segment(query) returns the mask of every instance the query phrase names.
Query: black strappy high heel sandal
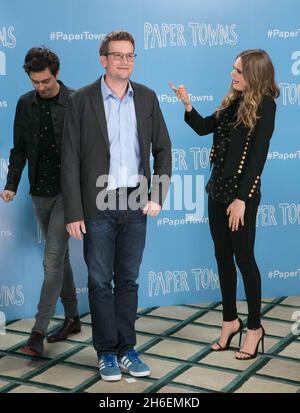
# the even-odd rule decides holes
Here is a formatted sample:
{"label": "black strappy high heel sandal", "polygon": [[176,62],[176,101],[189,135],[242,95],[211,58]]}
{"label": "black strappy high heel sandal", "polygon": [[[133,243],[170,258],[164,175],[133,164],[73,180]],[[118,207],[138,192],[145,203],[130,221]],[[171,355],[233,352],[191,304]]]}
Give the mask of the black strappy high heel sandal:
{"label": "black strappy high heel sandal", "polygon": [[225,346],[224,347],[218,342],[214,343],[218,345],[218,347],[219,348],[215,349],[211,347],[212,351],[223,351],[227,350],[230,346],[232,340],[234,336],[235,336],[239,333],[240,334],[239,339],[239,348],[241,344],[242,335],[243,327],[242,319],[238,318],[239,323],[239,327],[237,331],[231,334],[228,338]]}
{"label": "black strappy high heel sandal", "polygon": [[255,351],[253,354],[243,351],[239,351],[237,352],[245,355],[248,357],[243,357],[241,358],[236,356],[235,358],[238,360],[248,360],[257,358],[258,348],[261,341],[262,347],[262,354],[264,354],[264,341],[265,331],[262,325],[259,326],[261,327],[258,327],[262,329],[262,335],[260,339],[258,340]]}

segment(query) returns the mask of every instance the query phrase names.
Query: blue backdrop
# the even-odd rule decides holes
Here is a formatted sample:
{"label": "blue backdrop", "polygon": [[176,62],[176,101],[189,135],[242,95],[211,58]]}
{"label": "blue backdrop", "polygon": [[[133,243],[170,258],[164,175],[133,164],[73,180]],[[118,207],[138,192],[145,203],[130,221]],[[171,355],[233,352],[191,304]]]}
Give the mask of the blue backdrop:
{"label": "blue backdrop", "polygon": [[[61,58],[60,77],[67,85],[78,88],[95,80],[102,72],[98,57],[98,45],[104,34],[116,29],[123,29],[132,33],[136,40],[137,59],[133,79],[155,89],[173,142],[173,167],[174,179],[169,198],[170,210],[163,211],[158,218],[148,220],[147,245],[140,273],[140,306],[170,305],[176,303],[196,303],[220,299],[219,282],[208,225],[206,201],[203,188],[209,174],[209,151],[212,136],[199,138],[183,121],[183,109],[168,86],[169,79],[176,84],[185,84],[192,95],[193,105],[204,115],[212,114],[229,87],[231,68],[237,54],[244,49],[258,47],[267,50],[273,60],[281,93],[278,103],[276,126],[262,180],[262,199],[257,218],[257,260],[261,270],[264,296],[300,295],[299,225],[300,220],[299,171],[300,149],[299,145],[300,65],[299,27],[300,3],[288,0],[277,9],[273,0],[252,0],[247,2],[238,0],[152,0],[111,0],[107,2],[100,0],[13,0],[0,0],[0,188],[5,186],[9,153],[12,143],[12,126],[16,102],[19,96],[32,88],[29,80],[22,68],[24,57],[30,47],[43,44],[53,49]],[[42,263],[43,240],[34,216],[28,191],[27,171],[25,169],[16,199],[10,204],[0,203],[0,311],[4,312],[7,319],[30,317],[35,313],[43,276]],[[82,257],[82,243],[71,240],[71,255],[82,312],[88,310],[86,269]],[[188,207],[180,209],[180,186],[192,188],[192,196],[200,212],[204,204],[204,218],[187,219]],[[239,282],[238,297],[244,298],[243,285]]]}

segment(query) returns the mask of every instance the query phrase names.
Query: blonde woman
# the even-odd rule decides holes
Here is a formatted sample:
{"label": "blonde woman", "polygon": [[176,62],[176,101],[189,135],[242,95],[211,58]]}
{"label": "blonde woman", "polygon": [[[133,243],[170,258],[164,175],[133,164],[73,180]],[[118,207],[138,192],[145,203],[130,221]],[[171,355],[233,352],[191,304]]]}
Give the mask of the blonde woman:
{"label": "blonde woman", "polygon": [[265,332],[260,320],[261,298],[261,276],[255,260],[254,249],[256,222],[256,215],[261,196],[260,189],[261,176],[267,156],[270,139],[273,133],[276,108],[275,98],[279,97],[279,90],[275,81],[274,68],[270,58],[266,52],[260,49],[245,50],[236,57],[231,74],[232,80],[229,92],[223,99],[219,108],[210,116],[204,118],[192,107],[187,90],[183,85],[176,87],[171,83],[169,84],[185,107],[185,120],[197,134],[202,135],[213,133],[213,144],[211,150],[210,160],[213,167],[212,173],[206,187],[208,195],[208,210],[211,234],[213,239],[222,295],[223,311],[223,323],[220,340],[211,346],[213,351],[223,351],[228,349],[233,337],[239,333],[241,343],[243,325],[237,314],[236,302],[237,266],[242,274],[248,307],[247,333],[244,342],[235,356],[237,360],[248,360],[256,357],[260,342],[264,353],[264,338]]}

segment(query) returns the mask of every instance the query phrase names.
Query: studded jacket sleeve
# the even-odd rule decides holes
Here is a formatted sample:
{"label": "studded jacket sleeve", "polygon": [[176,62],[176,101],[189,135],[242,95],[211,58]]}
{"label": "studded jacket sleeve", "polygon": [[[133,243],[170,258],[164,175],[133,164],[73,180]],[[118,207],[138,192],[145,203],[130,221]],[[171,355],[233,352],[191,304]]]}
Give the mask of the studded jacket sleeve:
{"label": "studded jacket sleeve", "polygon": [[257,124],[253,133],[249,147],[249,150],[245,164],[242,178],[237,195],[237,198],[245,201],[251,198],[259,182],[261,174],[262,173],[267,156],[271,137],[274,129],[276,106],[276,104],[273,98],[269,96],[264,96],[262,100],[261,107]]}

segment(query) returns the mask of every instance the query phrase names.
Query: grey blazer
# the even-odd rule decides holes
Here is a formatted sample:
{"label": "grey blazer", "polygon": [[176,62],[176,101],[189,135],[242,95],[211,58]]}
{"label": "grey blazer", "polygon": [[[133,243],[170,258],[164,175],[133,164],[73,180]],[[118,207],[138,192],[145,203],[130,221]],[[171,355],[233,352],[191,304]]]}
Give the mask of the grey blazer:
{"label": "grey blazer", "polygon": [[[69,223],[95,216],[97,212],[96,199],[98,194],[104,187],[96,187],[97,177],[109,174],[110,151],[105,113],[99,78],[96,82],[80,89],[69,98],[65,119],[63,137],[62,164],[62,189],[65,211],[65,222]],[[154,91],[138,83],[131,82],[134,93],[134,100],[137,122],[138,135],[142,166],[150,188],[151,177],[150,164],[150,151],[154,159],[153,167],[155,176],[165,175],[170,178],[172,169],[171,144],[167,128],[162,115],[156,95]],[[162,206],[166,194],[166,190],[162,195],[161,184],[154,180],[150,191]]]}

